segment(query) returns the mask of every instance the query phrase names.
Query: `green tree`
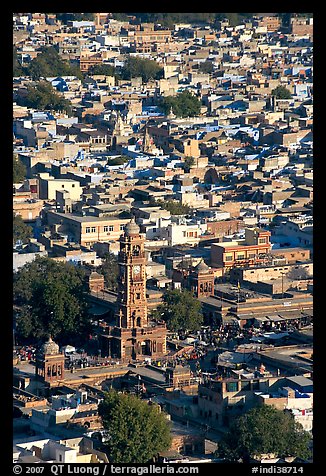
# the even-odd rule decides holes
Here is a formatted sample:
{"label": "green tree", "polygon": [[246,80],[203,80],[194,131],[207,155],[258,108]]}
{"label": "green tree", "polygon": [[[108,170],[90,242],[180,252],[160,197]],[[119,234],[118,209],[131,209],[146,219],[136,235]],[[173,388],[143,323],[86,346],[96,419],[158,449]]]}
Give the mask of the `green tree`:
{"label": "green tree", "polygon": [[94,13],[79,13],[76,12],[72,13],[56,13],[56,19],[61,21],[62,23],[67,24],[69,20],[70,21],[94,21]]}
{"label": "green tree", "polygon": [[204,62],[200,63],[198,68],[200,72],[205,73],[212,73],[214,71],[214,67],[212,62],[208,60],[207,60]]}
{"label": "green tree", "polygon": [[122,78],[128,80],[135,77],[141,77],[143,82],[147,82],[152,79],[159,79],[163,74],[163,68],[154,60],[140,58],[128,56],[126,59],[123,67],[121,71]]}
{"label": "green tree", "polygon": [[172,215],[187,215],[191,213],[192,212],[192,208],[190,206],[182,204],[183,203],[173,200],[167,200],[165,201],[152,199],[154,200],[150,200],[150,203],[156,205],[160,205],[163,209],[168,210],[171,214]]}
{"label": "green tree", "polygon": [[146,463],[158,455],[159,452],[169,449],[171,442],[171,435],[170,424],[165,415],[156,404],[152,405],[132,395],[119,393],[113,390],[106,394],[105,398],[99,405],[99,414],[102,419],[104,428],[108,431],[109,439],[105,444],[110,462],[116,463]]}
{"label": "green tree", "polygon": [[109,252],[103,256],[102,263],[98,269],[99,273],[103,274],[105,282],[106,287],[110,290],[116,291],[117,289],[119,269],[117,257],[113,253]]}
{"label": "green tree", "polygon": [[35,341],[51,335],[62,343],[85,342],[91,330],[91,326],[88,313],[88,308],[85,298],[87,287],[85,276],[85,272],[69,263],[58,262],[50,258],[44,257],[37,257],[34,261],[25,265],[14,274],[13,288],[14,302],[19,309],[17,320],[18,336]]}
{"label": "green tree", "polygon": [[98,75],[113,76],[117,76],[117,72],[115,67],[111,65],[106,64],[101,64],[93,65],[89,68],[88,73],[90,75]]}
{"label": "green tree", "polygon": [[14,45],[13,50],[13,77],[17,77],[22,76],[25,74],[25,68],[23,68],[18,58],[17,51],[17,49]]}
{"label": "green tree", "polygon": [[199,99],[187,90],[185,90],[175,96],[169,96],[161,98],[158,102],[158,105],[162,111],[166,114],[170,113],[171,106],[174,113],[177,117],[193,117],[199,115],[201,106],[201,103]]}
{"label": "green tree", "polygon": [[121,156],[119,157],[118,157],[111,159],[108,160],[108,165],[121,165],[129,161],[132,158],[125,156]]}
{"label": "green tree", "polygon": [[19,215],[14,214],[13,217],[13,244],[15,245],[18,241],[22,241],[23,244],[27,243],[29,239],[30,237],[31,239],[33,235],[33,231],[30,226],[26,225],[21,216]]}
{"label": "green tree", "polygon": [[135,16],[138,21],[142,23],[150,22],[159,23],[163,26],[168,28],[172,28],[175,23],[211,23],[214,21],[217,14],[215,13],[199,13],[201,12],[193,13],[179,13],[175,12],[169,13],[148,13],[142,12],[140,13],[129,13],[127,14]]}
{"label": "green tree", "polygon": [[13,183],[15,183],[22,182],[26,177],[26,168],[25,166],[18,157],[19,156],[15,155],[13,157]]}
{"label": "green tree", "polygon": [[194,157],[187,156],[186,158],[185,156],[183,167],[185,172],[188,174],[191,168],[195,163],[195,161]]}
{"label": "green tree", "polygon": [[268,405],[264,405],[253,408],[233,421],[230,426],[230,430],[224,435],[219,443],[216,455],[221,458],[225,458],[228,462],[249,462],[250,458],[258,457],[263,454],[268,453],[272,453],[279,457],[293,456],[308,459],[311,457],[310,445],[311,441],[311,437],[309,433],[303,430],[302,426],[296,422],[290,413],[279,410],[272,406]]}
{"label": "green tree", "polygon": [[66,76],[73,75],[79,77],[80,80],[84,77],[77,66],[72,65],[67,61],[62,59],[55,47],[49,46],[51,47],[43,47],[38,55],[31,61],[26,69],[26,74],[32,77],[33,80],[38,80],[42,77]]}
{"label": "green tree", "polygon": [[128,15],[126,13],[116,12],[117,13],[112,13],[112,18],[118,21],[129,21]]}
{"label": "green tree", "polygon": [[292,95],[290,91],[284,86],[278,86],[273,90],[272,91],[272,95],[274,95],[276,99],[291,99],[292,97]]}
{"label": "green tree", "polygon": [[239,14],[237,13],[226,13],[225,16],[229,21],[230,26],[236,26],[240,23]]}
{"label": "green tree", "polygon": [[49,82],[45,81],[40,81],[33,85],[27,85],[26,93],[22,96],[18,96],[16,104],[32,108],[44,110],[64,111],[70,114],[72,110],[71,103],[60,94],[57,93]]}
{"label": "green tree", "polygon": [[163,296],[163,303],[159,305],[153,315],[154,318],[161,319],[165,321],[169,330],[176,331],[181,330],[186,332],[199,330],[203,322],[203,315],[200,301],[194,297],[190,291],[184,289],[180,290],[167,290]]}

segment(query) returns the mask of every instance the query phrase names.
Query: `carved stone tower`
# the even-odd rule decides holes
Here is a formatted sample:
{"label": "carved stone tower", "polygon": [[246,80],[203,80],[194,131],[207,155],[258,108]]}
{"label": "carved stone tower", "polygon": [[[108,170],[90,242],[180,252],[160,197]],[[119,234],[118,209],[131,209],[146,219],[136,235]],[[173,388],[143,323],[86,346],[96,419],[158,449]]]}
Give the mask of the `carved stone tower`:
{"label": "carved stone tower", "polygon": [[46,382],[50,385],[57,385],[58,382],[64,379],[64,364],[65,358],[64,354],[59,351],[59,346],[54,342],[50,336],[47,342],[44,343],[39,352],[36,358],[36,366],[35,368],[36,376]]}
{"label": "carved stone tower", "polygon": [[146,261],[144,247],[144,239],[140,234],[140,230],[134,219],[125,226],[125,232],[120,239],[120,251],[118,256],[119,264],[118,293],[118,327],[128,328],[145,327],[148,325],[146,292],[146,278],[145,269]]}
{"label": "carved stone tower", "polygon": [[188,277],[188,287],[194,294],[197,298],[202,297],[208,297],[214,295],[214,275],[212,270],[207,266],[203,260],[192,270]]}
{"label": "carved stone tower", "polygon": [[120,239],[120,249],[118,257],[119,265],[117,308],[116,316],[117,320],[116,326],[110,326],[107,334],[101,335],[101,348],[102,356],[110,356],[124,362],[134,359],[143,359],[150,357],[156,358],[166,354],[166,326],[164,322],[156,322],[148,319],[146,292],[146,260],[144,247],[145,240],[133,218],[126,226],[124,234]]}

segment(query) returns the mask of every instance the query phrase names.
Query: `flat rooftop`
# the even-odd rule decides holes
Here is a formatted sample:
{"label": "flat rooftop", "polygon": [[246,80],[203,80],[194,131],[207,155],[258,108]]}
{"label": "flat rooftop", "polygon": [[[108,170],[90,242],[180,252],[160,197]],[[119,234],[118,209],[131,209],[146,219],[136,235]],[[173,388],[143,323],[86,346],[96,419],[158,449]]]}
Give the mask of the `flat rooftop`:
{"label": "flat rooftop", "polygon": [[122,218],[114,216],[104,216],[100,217],[88,215],[84,216],[74,215],[76,214],[65,213],[55,212],[57,211],[50,210],[49,212],[59,217],[66,218],[77,221],[81,223],[94,222],[118,221],[125,221],[126,223],[130,221],[130,218]]}

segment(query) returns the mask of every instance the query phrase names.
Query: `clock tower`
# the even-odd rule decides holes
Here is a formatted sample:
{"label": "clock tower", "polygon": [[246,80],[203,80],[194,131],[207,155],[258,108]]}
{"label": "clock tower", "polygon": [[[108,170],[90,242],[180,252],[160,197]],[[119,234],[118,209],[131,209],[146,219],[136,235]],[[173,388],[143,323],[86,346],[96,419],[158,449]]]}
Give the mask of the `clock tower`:
{"label": "clock tower", "polygon": [[120,239],[120,251],[118,256],[119,266],[118,291],[118,327],[126,328],[145,327],[148,325],[146,292],[146,276],[145,271],[146,261],[144,247],[144,240],[140,233],[139,227],[134,219],[126,225],[124,234]]}
{"label": "clock tower", "polygon": [[125,361],[144,359],[149,357],[158,358],[166,354],[166,323],[154,321],[148,319],[146,292],[146,274],[145,239],[133,218],[125,227],[124,233],[120,238],[120,250],[118,255],[119,271],[116,321],[116,325],[109,327],[108,334],[101,336],[102,342],[102,355]]}

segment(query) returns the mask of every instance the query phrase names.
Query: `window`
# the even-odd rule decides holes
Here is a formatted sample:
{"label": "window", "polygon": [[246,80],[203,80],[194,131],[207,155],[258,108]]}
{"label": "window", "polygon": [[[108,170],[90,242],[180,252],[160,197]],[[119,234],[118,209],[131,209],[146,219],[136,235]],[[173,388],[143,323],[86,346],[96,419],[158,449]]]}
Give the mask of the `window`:
{"label": "window", "polygon": [[109,226],[109,231],[114,231],[114,226],[112,225]]}
{"label": "window", "polygon": [[86,227],[85,231],[86,233],[90,233],[90,227]]}
{"label": "window", "polygon": [[225,261],[233,261],[233,256],[226,256],[225,259]]}
{"label": "window", "polygon": [[96,232],[96,227],[91,227],[91,232],[94,233]]}
{"label": "window", "polygon": [[121,225],[120,226],[120,231],[124,231],[125,225],[123,224]]}
{"label": "window", "polygon": [[266,242],[266,238],[259,238],[258,240],[258,244],[265,244]]}
{"label": "window", "polygon": [[72,184],[72,188],[76,187],[75,186],[75,184]]}
{"label": "window", "polygon": [[242,253],[237,255],[237,259],[245,259],[245,255],[246,254]]}
{"label": "window", "polygon": [[104,232],[108,232],[108,226],[104,226],[103,230],[104,228]]}
{"label": "window", "polygon": [[237,392],[238,390],[238,382],[227,382],[226,385],[226,391],[229,392]]}

